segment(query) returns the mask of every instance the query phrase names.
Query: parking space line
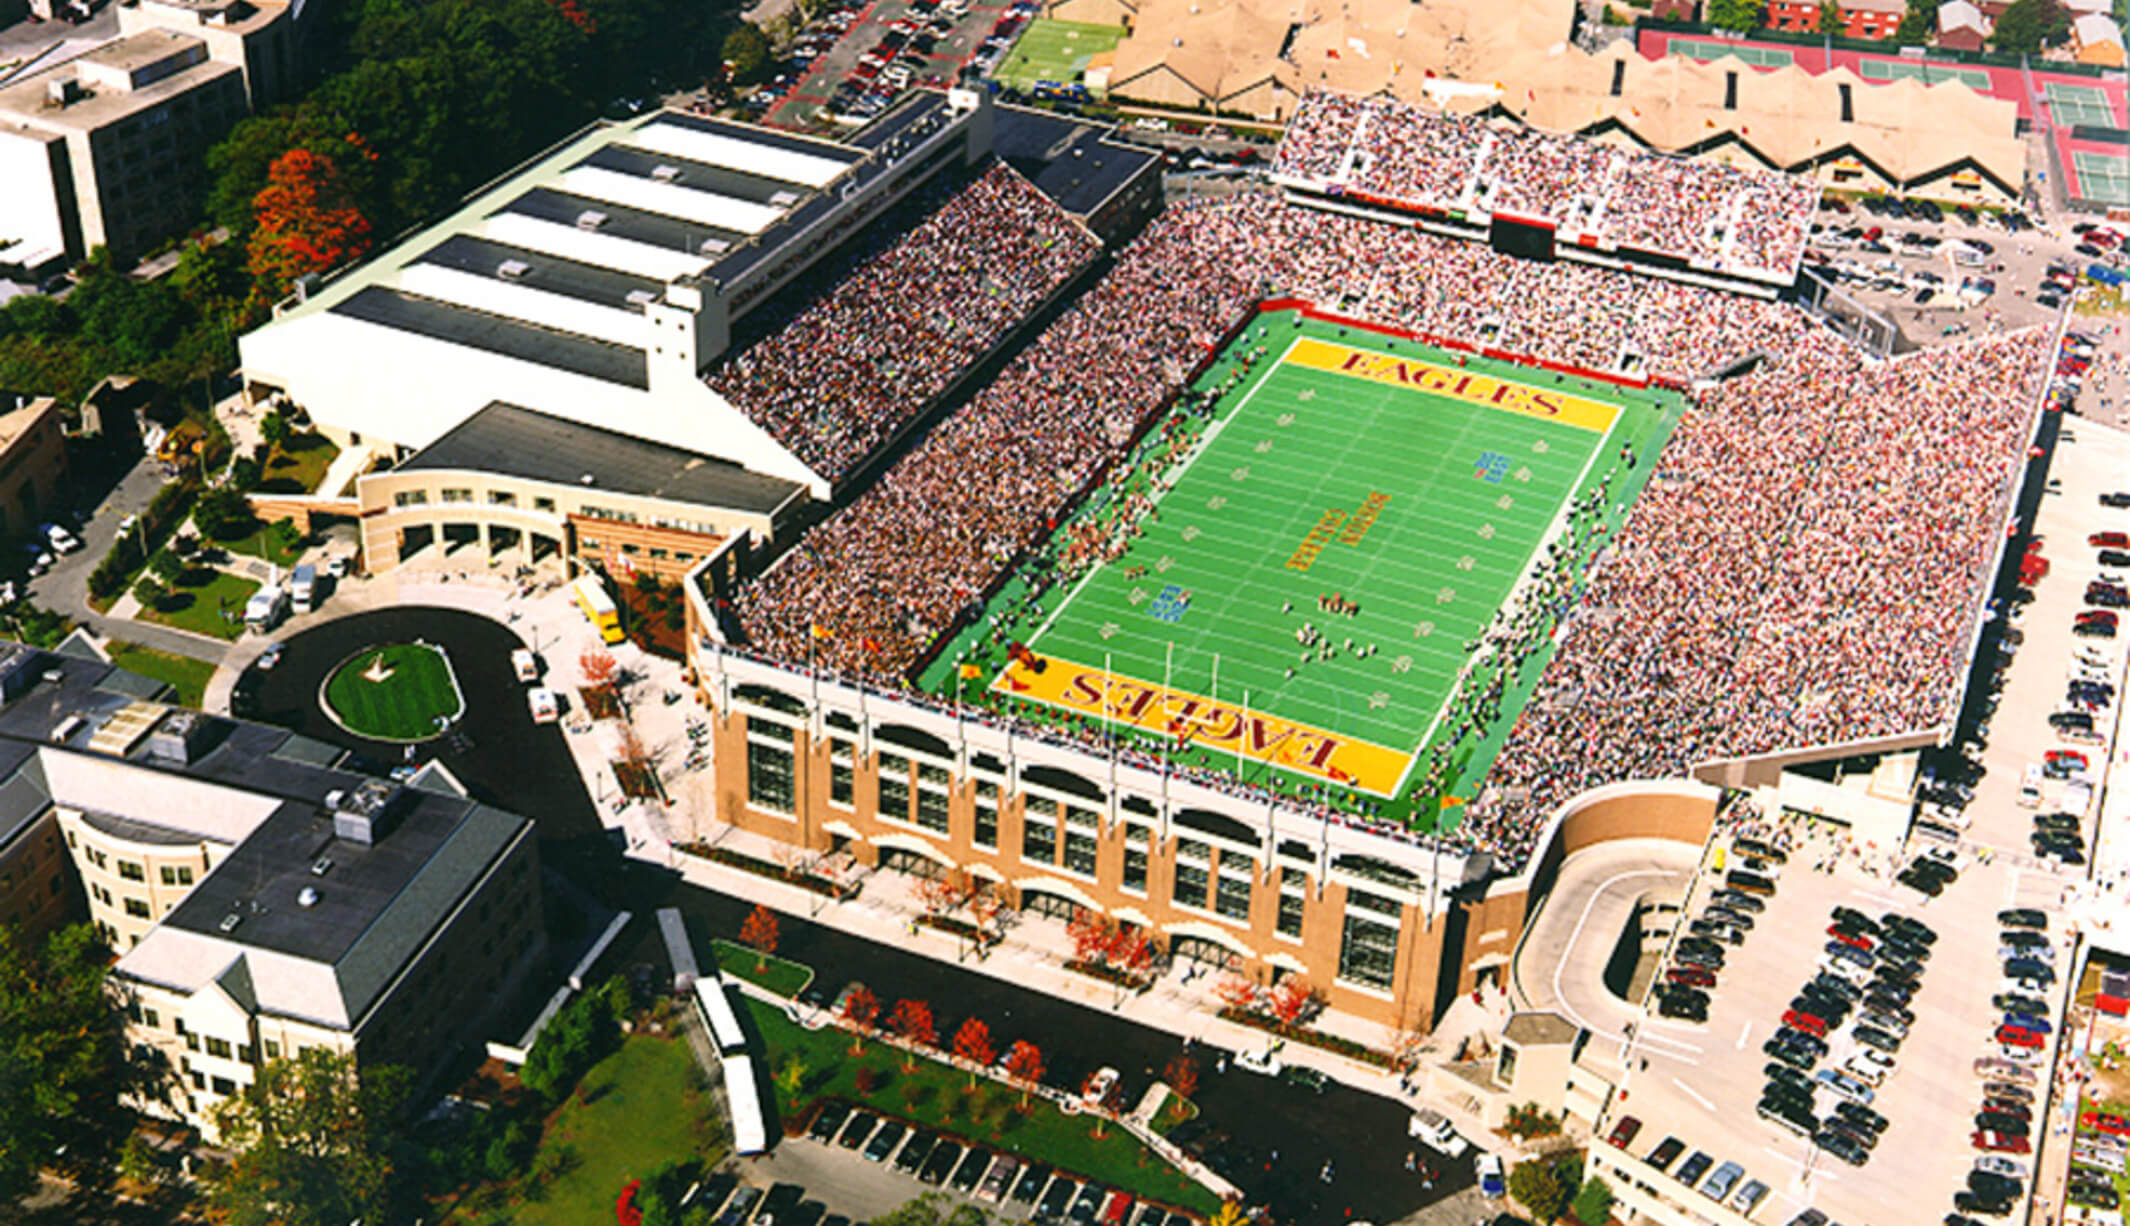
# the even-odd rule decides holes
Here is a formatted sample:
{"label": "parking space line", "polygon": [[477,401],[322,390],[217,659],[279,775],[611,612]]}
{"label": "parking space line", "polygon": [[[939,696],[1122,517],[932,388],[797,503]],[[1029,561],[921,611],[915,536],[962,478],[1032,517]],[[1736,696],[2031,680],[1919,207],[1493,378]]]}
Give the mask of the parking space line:
{"label": "parking space line", "polygon": [[1746,1046],[1752,1027],[1752,1023],[1749,1019],[1744,1024],[1734,1045],[1737,1049],[1741,1050]]}
{"label": "parking space line", "polygon": [[1677,1078],[1672,1078],[1672,1084],[1683,1093],[1702,1105],[1705,1109],[1713,1111],[1714,1107],[1712,1102],[1700,1093]]}

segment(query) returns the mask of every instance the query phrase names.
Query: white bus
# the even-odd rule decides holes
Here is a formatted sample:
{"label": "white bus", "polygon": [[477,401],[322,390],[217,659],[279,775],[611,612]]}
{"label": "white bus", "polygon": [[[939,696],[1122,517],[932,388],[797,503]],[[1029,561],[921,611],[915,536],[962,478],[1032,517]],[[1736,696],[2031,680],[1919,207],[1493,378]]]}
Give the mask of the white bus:
{"label": "white bus", "polygon": [[714,977],[696,979],[694,986],[699,1014],[720,1054],[746,1055],[746,1041],[735,1012],[720,982]]}
{"label": "white bus", "polygon": [[733,1125],[735,1151],[743,1156],[766,1151],[768,1144],[764,1112],[751,1057],[747,1054],[747,1041],[735,1010],[721,982],[714,978],[700,978],[693,984],[698,1013],[718,1051]]}

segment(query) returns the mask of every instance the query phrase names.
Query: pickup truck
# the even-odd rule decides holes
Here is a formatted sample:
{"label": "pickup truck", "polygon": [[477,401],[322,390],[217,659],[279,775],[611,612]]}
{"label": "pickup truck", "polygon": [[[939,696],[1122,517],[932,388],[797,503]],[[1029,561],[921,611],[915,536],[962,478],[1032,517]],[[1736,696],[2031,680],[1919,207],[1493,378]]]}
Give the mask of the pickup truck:
{"label": "pickup truck", "polygon": [[1433,1109],[1423,1108],[1412,1114],[1409,1121],[1409,1134],[1441,1153],[1452,1158],[1463,1156],[1470,1148],[1469,1142],[1460,1136],[1447,1118]]}

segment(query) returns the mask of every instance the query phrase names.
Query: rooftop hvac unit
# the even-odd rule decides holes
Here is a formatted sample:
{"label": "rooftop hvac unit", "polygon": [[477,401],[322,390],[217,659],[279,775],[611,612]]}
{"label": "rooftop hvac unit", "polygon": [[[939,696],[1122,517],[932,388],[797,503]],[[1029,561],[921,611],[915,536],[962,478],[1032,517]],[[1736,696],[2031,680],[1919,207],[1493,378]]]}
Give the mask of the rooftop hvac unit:
{"label": "rooftop hvac unit", "polygon": [[728,241],[717,238],[707,238],[700,244],[699,251],[706,255],[720,255],[729,249],[731,245]]}
{"label": "rooftop hvac unit", "polygon": [[314,887],[306,886],[298,892],[297,901],[299,906],[307,908],[314,907],[319,899],[319,892]]}
{"label": "rooftop hvac unit", "polygon": [[681,171],[679,167],[668,164],[662,164],[655,167],[651,172],[650,177],[659,182],[673,182],[680,177]]}
{"label": "rooftop hvac unit", "polygon": [[647,306],[658,300],[658,293],[645,289],[636,289],[628,292],[626,299],[633,306]]}
{"label": "rooftop hvac unit", "polygon": [[576,227],[583,230],[596,230],[602,228],[608,219],[607,214],[596,210],[585,210],[579,214],[576,220]]}
{"label": "rooftop hvac unit", "polygon": [[797,202],[800,198],[798,194],[785,190],[780,190],[771,196],[769,203],[778,207],[787,207]]}
{"label": "rooftop hvac unit", "polygon": [[531,270],[531,265],[525,261],[513,259],[501,262],[497,267],[496,272],[498,277],[509,280],[518,280],[528,275]]}
{"label": "rooftop hvac unit", "polygon": [[219,922],[217,928],[221,933],[226,934],[234,931],[242,922],[241,914],[234,912],[225,915]]}

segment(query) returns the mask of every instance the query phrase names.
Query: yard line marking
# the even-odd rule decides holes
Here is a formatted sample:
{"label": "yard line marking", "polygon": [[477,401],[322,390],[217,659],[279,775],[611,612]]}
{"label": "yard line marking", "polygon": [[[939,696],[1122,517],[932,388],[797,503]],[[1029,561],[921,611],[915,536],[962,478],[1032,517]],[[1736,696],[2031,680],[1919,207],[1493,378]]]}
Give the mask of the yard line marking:
{"label": "yard line marking", "polygon": [[1752,1027],[1752,1022],[1747,1020],[1742,1027],[1734,1046],[1737,1049],[1741,1050],[1746,1046]]}
{"label": "yard line marking", "polygon": [[1684,1082],[1675,1077],[1671,1079],[1672,1084],[1682,1092],[1702,1105],[1706,1110],[1714,1111],[1714,1106],[1712,1102]]}

